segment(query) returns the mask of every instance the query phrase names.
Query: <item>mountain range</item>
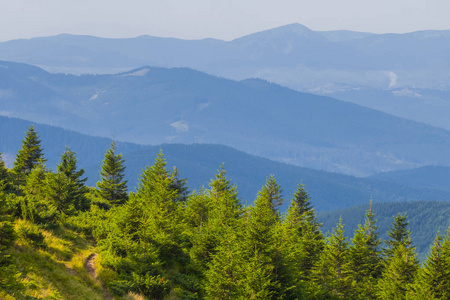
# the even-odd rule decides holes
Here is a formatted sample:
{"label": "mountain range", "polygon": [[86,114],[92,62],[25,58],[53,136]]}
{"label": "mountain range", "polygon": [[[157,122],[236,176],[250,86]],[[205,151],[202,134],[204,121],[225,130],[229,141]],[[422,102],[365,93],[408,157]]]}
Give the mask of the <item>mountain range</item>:
{"label": "mountain range", "polygon": [[22,40],[14,40],[0,43],[0,59],[33,64],[50,71],[76,74],[97,73],[118,73],[147,65],[154,67],[187,67],[235,80],[254,78],[264,79],[299,91],[331,96],[343,100],[383,111],[388,113],[450,130],[450,122],[446,116],[450,114],[450,105],[448,101],[450,69],[449,59],[450,47],[450,31],[423,31],[401,34],[377,34],[348,31],[314,31],[300,24],[291,24],[226,41],[213,39],[191,40],[145,36],[133,38],[113,39],[65,34]]}
{"label": "mountain range", "polygon": [[362,176],[381,172],[412,168],[427,165],[450,165],[450,132],[331,98],[299,92],[257,79],[234,81],[213,76],[187,68],[163,68],[145,67],[117,74],[80,76],[49,73],[39,68],[24,64],[0,62],[0,114],[56,126],[88,134],[141,144],[182,143],[205,143],[226,145],[251,154],[306,167]]}
{"label": "mountain range", "polygon": [[[425,200],[430,201],[447,201],[450,197],[450,191],[443,191],[422,186],[410,187],[395,183],[371,178],[361,178],[288,165],[255,156],[222,145],[198,144],[187,145],[177,144],[168,144],[149,146],[118,142],[116,150],[124,155],[128,185],[131,191],[137,186],[139,177],[145,167],[152,165],[158,152],[162,149],[169,170],[176,165],[182,179],[187,177],[190,190],[205,188],[224,162],[228,177],[238,188],[239,196],[244,204],[251,204],[269,175],[274,174],[283,191],[285,202],[281,209],[285,210],[289,204],[291,196],[299,184],[303,183],[311,196],[314,207],[320,211],[345,208],[363,203],[368,203],[371,198],[376,202]],[[110,147],[111,139],[90,136],[52,126],[39,124],[14,118],[0,117],[0,151],[8,166],[12,166],[16,155],[21,146],[21,141],[28,127],[34,124],[41,140],[45,158],[49,160],[45,164],[54,171],[65,146],[70,146],[76,153],[79,168],[85,168],[88,185],[93,186],[100,180],[99,171],[106,150]]]}

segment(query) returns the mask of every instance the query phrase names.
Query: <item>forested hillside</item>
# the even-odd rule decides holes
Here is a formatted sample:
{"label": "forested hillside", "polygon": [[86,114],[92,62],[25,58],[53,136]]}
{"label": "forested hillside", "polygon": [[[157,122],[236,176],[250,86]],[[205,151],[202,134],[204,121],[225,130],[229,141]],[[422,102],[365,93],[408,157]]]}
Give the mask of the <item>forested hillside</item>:
{"label": "forested hillside", "polygon": [[[199,189],[207,183],[223,162],[233,183],[239,187],[239,195],[243,203],[251,204],[262,184],[270,174],[274,174],[284,191],[285,196],[292,194],[301,180],[308,188],[315,201],[315,207],[319,210],[328,210],[339,209],[365,203],[371,198],[376,202],[425,200],[430,201],[446,201],[450,199],[450,192],[423,188],[419,185],[406,187],[389,181],[361,178],[293,166],[250,155],[222,145],[199,144],[186,145],[178,144],[165,144],[154,146],[147,146],[117,142],[117,151],[124,155],[126,169],[125,174],[130,190],[134,191],[138,184],[139,173],[147,166],[153,164],[154,158],[161,148],[168,162],[169,168],[176,166],[183,177],[189,178],[188,185],[190,190]],[[70,146],[72,151],[76,152],[79,166],[86,170],[87,185],[94,186],[99,179],[99,172],[104,153],[110,147],[111,139],[93,137],[54,127],[36,123],[35,128],[40,134],[44,156],[48,160],[45,165],[54,171],[66,146]],[[12,167],[16,154],[20,150],[23,133],[34,123],[18,119],[0,117],[0,151],[7,162]],[[286,211],[288,203],[281,206],[281,211]]]}
{"label": "forested hillside", "polygon": [[[406,215],[410,224],[411,234],[411,241],[416,248],[420,259],[424,261],[433,243],[435,237],[434,233],[438,231],[444,233],[450,225],[450,202],[426,202],[420,201],[417,202],[372,203],[372,209],[376,212],[377,224],[379,228],[380,238],[387,239],[387,231],[392,222],[392,218],[398,214]],[[323,225],[321,229],[325,233],[331,233],[336,224],[341,218],[346,230],[345,235],[350,237],[353,233],[364,220],[365,211],[369,209],[369,200],[365,205],[360,205],[346,209],[327,212],[317,212],[318,219]]]}
{"label": "forested hillside", "polygon": [[298,92],[260,80],[246,80],[239,82],[216,77],[190,69],[182,68],[169,69],[146,67],[119,74],[78,76],[48,73],[36,67],[8,62],[0,62],[0,113],[4,115],[57,126],[89,134],[106,137],[116,136],[119,141],[128,141],[141,144],[182,143],[209,143],[226,145],[248,153],[300,166],[355,175],[368,175],[384,171],[398,170],[428,165],[450,165],[450,132],[331,98]]}
{"label": "forested hillside", "polygon": [[[186,181],[177,168],[169,169],[161,151],[152,164],[141,171],[136,192],[129,192],[124,173],[124,159],[113,142],[104,154],[99,180],[95,187],[87,188],[84,170],[78,167],[76,154],[67,146],[61,155],[55,171],[48,170],[39,136],[33,127],[29,127],[11,169],[0,160],[0,298],[5,299],[140,299],[402,299],[447,299],[450,291],[450,232],[430,233],[436,237],[424,265],[420,267],[415,247],[411,240],[408,217],[401,214],[394,215],[386,240],[380,239],[375,206],[365,211],[365,219],[354,232],[352,239],[346,238],[342,221],[336,224],[331,235],[325,238],[314,208],[314,199],[310,199],[305,186],[300,183],[292,196],[283,196],[281,187],[274,176],[267,177],[251,206],[241,203],[236,186],[231,183],[225,168],[220,167],[204,189],[189,192]],[[289,203],[288,211],[281,213],[279,209],[284,202]]]}

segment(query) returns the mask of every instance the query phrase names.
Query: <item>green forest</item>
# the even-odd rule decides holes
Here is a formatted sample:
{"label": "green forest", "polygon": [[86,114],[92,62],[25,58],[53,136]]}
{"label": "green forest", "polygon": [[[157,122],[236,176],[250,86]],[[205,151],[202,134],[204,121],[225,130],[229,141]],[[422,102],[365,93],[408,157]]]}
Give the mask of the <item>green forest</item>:
{"label": "green forest", "polygon": [[[67,145],[54,172],[46,167],[46,160],[37,131],[31,126],[26,133],[12,168],[8,168],[0,158],[0,299],[450,299],[450,238],[448,232],[436,232],[434,242],[423,264],[419,262],[416,250],[411,240],[407,216],[399,214],[393,218],[386,239],[380,240],[376,212],[370,205],[363,221],[348,239],[343,222],[339,221],[328,236],[324,235],[305,186],[299,181],[298,188],[289,199],[285,199],[281,188],[274,176],[268,176],[252,205],[244,205],[239,199],[237,188],[227,177],[224,165],[220,166],[214,178],[202,189],[189,191],[187,179],[181,177],[177,168],[169,169],[161,150],[152,165],[142,170],[136,192],[129,191],[125,177],[125,158],[118,152],[114,140],[105,152],[97,187],[87,187],[84,170],[78,168],[76,154]],[[288,210],[283,213],[278,209],[285,201],[289,201]]]}

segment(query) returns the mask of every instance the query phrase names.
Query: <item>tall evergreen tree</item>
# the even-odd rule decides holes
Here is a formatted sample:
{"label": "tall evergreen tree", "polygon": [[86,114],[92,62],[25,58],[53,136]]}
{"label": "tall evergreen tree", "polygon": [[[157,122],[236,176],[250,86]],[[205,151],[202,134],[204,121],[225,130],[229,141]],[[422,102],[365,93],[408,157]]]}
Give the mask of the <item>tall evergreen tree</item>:
{"label": "tall evergreen tree", "polygon": [[385,241],[386,246],[383,250],[385,257],[388,258],[392,257],[393,252],[395,248],[399,245],[405,245],[406,248],[410,247],[410,231],[408,228],[408,223],[406,215],[397,214],[395,217],[393,222],[388,232],[389,239]]}
{"label": "tall evergreen tree", "polygon": [[450,246],[449,231],[444,238],[439,232],[436,237],[430,253],[427,257],[427,259],[423,267],[419,270],[417,278],[415,282],[408,293],[409,299],[450,299]]}
{"label": "tall evergreen tree", "polygon": [[411,285],[414,281],[417,271],[419,268],[419,263],[414,247],[412,247],[410,241],[405,240],[405,242],[394,247],[391,251],[390,258],[386,261],[386,265],[383,271],[383,273],[378,283],[377,290],[377,294],[378,298],[387,300],[394,299],[406,299],[406,294]]}
{"label": "tall evergreen tree", "polygon": [[12,187],[10,181],[10,177],[9,172],[6,166],[4,161],[3,160],[1,152],[0,154],[0,182],[2,182],[3,180],[4,186],[4,192],[7,193],[12,189]]}
{"label": "tall evergreen tree", "polygon": [[81,210],[85,210],[89,208],[89,202],[86,196],[88,189],[85,185],[87,178],[81,178],[85,172],[83,169],[77,170],[77,161],[76,157],[75,152],[71,151],[70,147],[66,147],[65,150],[61,156],[61,160],[57,167],[57,171],[59,175],[56,175],[54,179],[57,181],[57,176],[64,176],[59,181],[64,181],[64,184],[67,185],[68,192],[67,197],[67,202],[71,204],[76,211]]}
{"label": "tall evergreen tree", "polygon": [[384,249],[385,257],[383,272],[377,287],[377,294],[379,299],[406,299],[406,293],[410,286],[414,281],[417,271],[419,268],[419,262],[415,251],[415,247],[412,246],[410,238],[410,231],[407,227],[408,225],[407,216],[398,214],[395,218],[388,233],[389,239],[385,242],[388,247]]}
{"label": "tall evergreen tree", "polygon": [[350,248],[350,267],[352,271],[352,276],[356,289],[356,294],[358,299],[375,299],[376,287],[376,283],[381,274],[382,268],[381,252],[379,248],[381,242],[378,237],[375,215],[370,205],[370,209],[366,212],[366,220],[364,226],[359,225],[352,240],[352,245]]}
{"label": "tall evergreen tree", "polygon": [[333,234],[326,239],[325,247],[317,264],[313,269],[312,277],[317,288],[311,288],[307,290],[311,299],[327,299],[331,297],[335,297],[341,299],[352,299],[353,295],[351,272],[349,261],[350,252],[348,243],[344,234],[344,227],[342,223],[342,219],[340,219],[338,224],[333,230]]}
{"label": "tall evergreen tree", "polygon": [[112,141],[110,149],[106,153],[102,164],[100,173],[101,181],[97,183],[98,191],[98,195],[102,198],[108,201],[113,205],[117,205],[125,203],[128,199],[127,186],[127,181],[123,179],[125,175],[124,172],[125,171],[124,160],[121,154],[116,154],[116,145],[115,141]]}
{"label": "tall evergreen tree", "polygon": [[317,264],[325,244],[323,235],[320,230],[320,225],[316,218],[314,210],[310,202],[309,196],[302,183],[300,184],[293,196],[285,219],[283,224],[284,230],[284,244],[283,248],[284,254],[288,263],[290,273],[294,274],[297,281],[296,286],[305,285],[301,282],[309,281],[310,279],[313,266]]}
{"label": "tall evergreen tree", "polygon": [[22,142],[22,146],[17,155],[15,160],[13,169],[15,185],[17,186],[24,185],[26,180],[26,176],[30,173],[33,168],[37,166],[40,162],[44,162],[46,161],[43,156],[43,154],[37,132],[35,131],[34,126],[30,126],[27,131],[24,139]]}
{"label": "tall evergreen tree", "polygon": [[295,292],[293,282],[289,275],[282,247],[281,234],[281,220],[278,208],[283,202],[283,197],[281,189],[272,174],[267,180],[265,184],[259,192],[253,206],[243,218],[243,233],[242,242],[243,252],[247,255],[244,260],[245,264],[243,266],[245,276],[244,280],[245,284],[245,298],[256,299],[262,299],[265,297],[270,297],[267,299],[289,299],[301,296]]}

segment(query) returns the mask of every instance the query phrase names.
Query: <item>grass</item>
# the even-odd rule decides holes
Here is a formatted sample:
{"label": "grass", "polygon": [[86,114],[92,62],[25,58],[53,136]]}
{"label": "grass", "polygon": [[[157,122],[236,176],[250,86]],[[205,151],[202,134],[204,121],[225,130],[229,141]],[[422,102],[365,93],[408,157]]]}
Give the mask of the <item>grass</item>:
{"label": "grass", "polygon": [[[15,228],[18,233],[18,238],[13,246],[9,251],[13,261],[21,275],[21,281],[24,287],[22,291],[18,291],[12,295],[0,294],[1,299],[80,299],[103,299],[103,292],[99,283],[90,277],[84,267],[84,261],[94,250],[94,245],[80,234],[62,226],[52,230],[43,230],[36,225],[23,220],[16,220]],[[43,237],[43,242],[34,240],[39,240],[39,232]]]}

